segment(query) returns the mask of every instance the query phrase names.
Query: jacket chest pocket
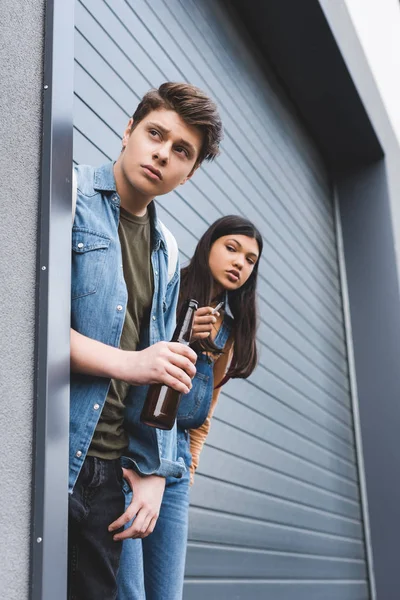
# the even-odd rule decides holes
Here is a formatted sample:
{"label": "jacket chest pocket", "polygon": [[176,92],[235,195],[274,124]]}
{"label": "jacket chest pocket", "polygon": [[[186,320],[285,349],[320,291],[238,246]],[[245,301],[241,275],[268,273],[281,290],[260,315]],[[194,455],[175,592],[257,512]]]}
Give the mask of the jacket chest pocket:
{"label": "jacket chest pocket", "polygon": [[103,274],[106,257],[110,243],[110,239],[102,235],[86,229],[74,228],[72,232],[72,267],[71,290],[71,297],[74,299],[91,294],[96,292],[100,283]]}

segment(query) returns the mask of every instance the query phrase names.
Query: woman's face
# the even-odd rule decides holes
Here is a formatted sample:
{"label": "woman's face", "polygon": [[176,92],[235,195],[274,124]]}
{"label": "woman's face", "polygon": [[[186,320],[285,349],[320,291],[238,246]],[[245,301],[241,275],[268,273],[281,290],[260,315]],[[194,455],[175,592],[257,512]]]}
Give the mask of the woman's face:
{"label": "woman's face", "polygon": [[231,291],[237,289],[244,285],[249,278],[259,257],[259,248],[256,239],[240,234],[232,234],[217,239],[212,245],[209,256],[209,267],[215,282],[214,296],[225,290]]}

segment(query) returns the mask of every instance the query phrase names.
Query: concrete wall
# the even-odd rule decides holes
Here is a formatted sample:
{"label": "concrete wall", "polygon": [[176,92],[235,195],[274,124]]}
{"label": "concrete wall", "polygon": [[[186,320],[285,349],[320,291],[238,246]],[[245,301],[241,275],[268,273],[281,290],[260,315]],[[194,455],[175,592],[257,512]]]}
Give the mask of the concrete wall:
{"label": "concrete wall", "polygon": [[394,45],[400,58],[400,9],[393,7],[390,0],[384,0],[374,9],[369,0],[362,5],[356,0],[348,0],[349,9],[343,0],[320,0],[321,4],[379,141],[384,155],[383,160],[339,173],[336,180],[341,215],[348,286],[362,444],[363,448],[376,595],[377,600],[398,600],[397,565],[397,550],[400,533],[399,505],[400,501],[398,434],[400,426],[400,408],[399,401],[400,379],[398,360],[400,353],[400,299],[399,295],[400,253],[400,142],[399,129],[400,95],[397,88],[396,54],[392,55]]}
{"label": "concrete wall", "polygon": [[400,94],[400,85],[398,75],[400,67],[400,6],[397,0],[319,0],[338,43],[345,61],[383,148],[386,158],[387,177],[395,243],[398,260],[398,271],[400,275]]}
{"label": "concrete wall", "polygon": [[[400,71],[400,4],[398,0],[346,0],[346,5],[377,86],[389,120],[398,144],[400,144],[400,83],[398,75]],[[397,253],[400,263],[400,199],[392,203],[392,209]],[[389,169],[393,164],[393,171],[398,172],[398,162],[389,160]],[[396,177],[396,183],[391,183],[394,191],[399,181]]]}
{"label": "concrete wall", "polygon": [[400,143],[400,83],[395,74],[400,72],[400,3],[396,0],[348,0],[344,0],[356,31],[363,48],[365,55],[375,79],[384,104],[388,113],[397,137]]}
{"label": "concrete wall", "polygon": [[2,0],[0,30],[1,49],[0,58],[1,85],[0,106],[0,179],[2,187],[0,231],[1,243],[0,279],[2,286],[0,300],[0,482],[0,536],[2,549],[0,565],[0,597],[9,600],[22,600],[28,597],[31,499],[32,435],[34,388],[35,277],[36,267],[36,237],[39,184],[42,96],[42,65],[44,0]]}

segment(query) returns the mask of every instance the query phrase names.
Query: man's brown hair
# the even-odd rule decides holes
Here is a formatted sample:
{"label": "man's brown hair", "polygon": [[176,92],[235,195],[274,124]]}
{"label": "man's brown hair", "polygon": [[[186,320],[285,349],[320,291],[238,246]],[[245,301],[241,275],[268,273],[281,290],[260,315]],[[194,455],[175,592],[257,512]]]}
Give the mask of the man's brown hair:
{"label": "man's brown hair", "polygon": [[197,127],[203,134],[204,138],[201,150],[196,162],[196,167],[206,160],[213,160],[219,153],[219,147],[222,137],[222,123],[215,103],[199,88],[187,83],[165,82],[157,89],[152,89],[143,96],[133,115],[133,124],[132,129],[152,111],[159,109],[173,110],[189,125]]}

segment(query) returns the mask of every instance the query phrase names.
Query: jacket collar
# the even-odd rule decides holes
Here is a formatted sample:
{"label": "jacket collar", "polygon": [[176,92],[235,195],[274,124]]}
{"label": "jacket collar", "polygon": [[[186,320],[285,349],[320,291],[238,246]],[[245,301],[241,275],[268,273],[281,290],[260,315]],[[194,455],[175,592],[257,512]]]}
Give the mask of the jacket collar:
{"label": "jacket collar", "polygon": [[109,162],[99,167],[94,169],[94,182],[93,186],[95,190],[101,192],[105,191],[116,192],[116,184],[113,170],[115,162]]}

